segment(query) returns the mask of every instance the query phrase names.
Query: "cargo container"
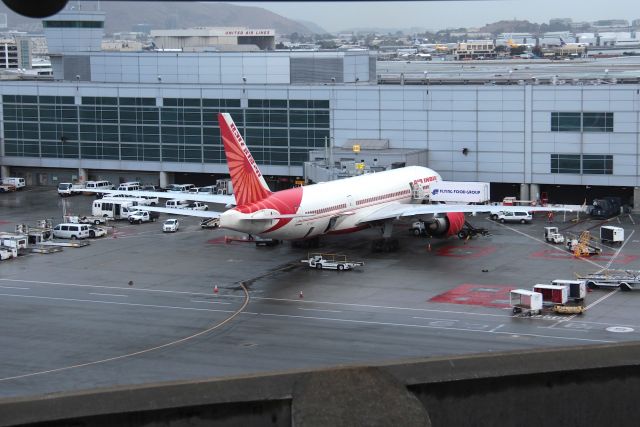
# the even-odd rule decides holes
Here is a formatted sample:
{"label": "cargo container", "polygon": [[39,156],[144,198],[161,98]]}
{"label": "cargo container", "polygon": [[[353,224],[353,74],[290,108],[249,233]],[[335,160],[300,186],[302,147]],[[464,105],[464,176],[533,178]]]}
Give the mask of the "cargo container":
{"label": "cargo container", "polygon": [[564,280],[558,279],[552,281],[551,284],[557,286],[563,286],[567,287],[568,293],[568,299],[576,301],[583,301],[586,296],[587,291],[586,286],[586,280]]}
{"label": "cargo container", "polygon": [[538,292],[542,294],[543,304],[566,304],[568,300],[568,289],[566,286],[562,286],[542,284],[536,284],[533,288],[533,292]]}
{"label": "cargo container", "polygon": [[609,242],[615,244],[622,244],[624,241],[624,229],[620,227],[612,226],[600,226],[600,238],[601,242]]}
{"label": "cargo container", "polygon": [[484,203],[490,201],[490,184],[487,182],[466,182],[444,181],[436,181],[431,184],[429,189],[430,193],[429,200],[437,202],[450,202],[473,203]]}
{"label": "cargo container", "polygon": [[543,300],[542,294],[538,292],[535,292],[523,289],[510,290],[510,304],[514,314],[521,313],[525,313],[529,315],[536,314],[540,314],[542,310]]}

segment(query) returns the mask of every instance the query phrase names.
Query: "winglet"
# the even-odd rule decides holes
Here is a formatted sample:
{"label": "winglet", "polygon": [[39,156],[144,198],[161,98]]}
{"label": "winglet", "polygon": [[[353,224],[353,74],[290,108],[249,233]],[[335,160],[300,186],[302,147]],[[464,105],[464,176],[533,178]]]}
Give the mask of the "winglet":
{"label": "winglet", "polygon": [[218,116],[222,140],[224,147],[237,204],[239,206],[256,202],[268,197],[271,193],[256,163],[231,117],[229,113],[219,113]]}

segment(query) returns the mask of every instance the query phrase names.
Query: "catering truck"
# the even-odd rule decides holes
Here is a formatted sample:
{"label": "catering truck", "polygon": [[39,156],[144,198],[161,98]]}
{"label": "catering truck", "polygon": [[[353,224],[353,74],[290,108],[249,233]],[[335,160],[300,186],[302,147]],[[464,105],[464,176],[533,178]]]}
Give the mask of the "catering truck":
{"label": "catering truck", "polygon": [[487,182],[466,182],[444,181],[436,181],[431,183],[429,190],[429,200],[433,202],[472,203],[484,203],[490,201],[490,184]]}

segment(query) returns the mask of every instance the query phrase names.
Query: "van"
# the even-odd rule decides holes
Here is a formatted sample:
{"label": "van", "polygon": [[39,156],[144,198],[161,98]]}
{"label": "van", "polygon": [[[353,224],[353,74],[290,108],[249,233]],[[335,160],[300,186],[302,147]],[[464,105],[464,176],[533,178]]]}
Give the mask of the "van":
{"label": "van", "polygon": [[505,211],[498,213],[495,219],[502,223],[509,222],[519,222],[523,224],[532,222],[532,214],[529,212],[524,210],[522,211]]}
{"label": "van", "polygon": [[190,192],[191,188],[195,188],[195,184],[172,184],[171,186],[167,188],[167,192],[181,193],[186,192]]}
{"label": "van", "polygon": [[56,225],[53,229],[53,237],[57,238],[72,239],[72,240],[79,239],[84,239],[89,238],[89,225],[85,224],[63,223]]}
{"label": "van", "polygon": [[139,182],[126,182],[121,184],[120,184],[117,190],[120,191],[139,191],[141,187]]}
{"label": "van", "polygon": [[26,186],[25,180],[24,178],[16,177],[4,177],[6,178],[2,178],[2,184],[6,185],[10,185],[14,186],[18,190]]}
{"label": "van", "polygon": [[87,181],[85,184],[85,188],[95,190],[95,189],[114,190],[115,188],[113,184],[109,181],[104,180],[102,181]]}
{"label": "van", "polygon": [[181,209],[185,209],[189,206],[189,202],[185,200],[181,200],[171,199],[172,200],[167,200],[165,206],[167,208]]}
{"label": "van", "polygon": [[217,194],[217,191],[215,186],[214,185],[210,186],[201,187],[198,189],[198,193],[201,194]]}

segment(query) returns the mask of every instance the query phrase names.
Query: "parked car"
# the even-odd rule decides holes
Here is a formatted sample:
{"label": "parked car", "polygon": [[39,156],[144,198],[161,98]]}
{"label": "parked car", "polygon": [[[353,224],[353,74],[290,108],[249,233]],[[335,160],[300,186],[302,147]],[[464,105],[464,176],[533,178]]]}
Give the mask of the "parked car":
{"label": "parked car", "polygon": [[107,231],[105,228],[96,226],[94,225],[90,225],[89,228],[89,236],[90,238],[94,238],[101,237],[107,235]]}
{"label": "parked car", "polygon": [[502,223],[509,222],[519,222],[523,224],[525,223],[529,223],[533,220],[532,215],[530,212],[524,210],[522,211],[510,211],[500,212],[497,214],[493,214],[492,218]]}
{"label": "parked car", "polygon": [[209,206],[201,202],[196,202],[198,201],[190,203],[185,207],[188,209],[196,210],[200,210],[207,211]]}
{"label": "parked car", "polygon": [[178,220],[174,218],[170,218],[170,219],[165,220],[163,224],[163,232],[174,232],[178,231],[179,227],[179,222]]}
{"label": "parked car", "polygon": [[136,223],[140,224],[143,222],[152,222],[156,220],[159,215],[157,212],[153,212],[140,210],[137,210],[128,215],[128,221],[132,224]]}

